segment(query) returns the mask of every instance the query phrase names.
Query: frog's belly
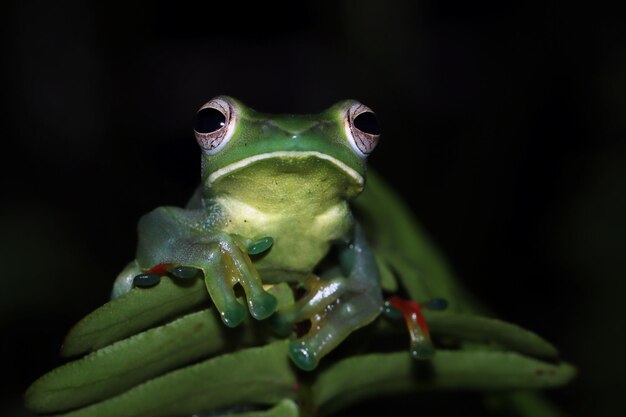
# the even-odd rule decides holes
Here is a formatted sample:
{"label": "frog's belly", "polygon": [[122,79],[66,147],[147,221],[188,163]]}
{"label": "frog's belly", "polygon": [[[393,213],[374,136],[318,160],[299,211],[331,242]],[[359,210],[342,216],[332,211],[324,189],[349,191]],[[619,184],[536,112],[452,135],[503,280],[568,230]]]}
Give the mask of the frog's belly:
{"label": "frog's belly", "polygon": [[314,207],[292,208],[288,211],[274,212],[263,212],[239,202],[235,205],[232,201],[226,204],[222,203],[227,219],[226,232],[240,235],[248,239],[258,239],[268,236],[273,238],[274,244],[268,252],[254,261],[265,282],[290,281],[299,279],[312,271],[328,252],[332,243],[348,235],[352,225],[352,218],[347,203],[341,202],[316,211]]}
{"label": "frog's belly", "polygon": [[[303,233],[296,237],[290,235],[268,234],[274,238],[274,245],[266,254],[255,261],[255,264],[262,277],[264,282],[272,283],[283,281],[290,281],[299,280],[310,273],[328,253],[333,239],[329,239],[328,236],[323,239],[315,236],[314,230],[307,230],[308,233]],[[294,230],[297,225],[294,224]]]}

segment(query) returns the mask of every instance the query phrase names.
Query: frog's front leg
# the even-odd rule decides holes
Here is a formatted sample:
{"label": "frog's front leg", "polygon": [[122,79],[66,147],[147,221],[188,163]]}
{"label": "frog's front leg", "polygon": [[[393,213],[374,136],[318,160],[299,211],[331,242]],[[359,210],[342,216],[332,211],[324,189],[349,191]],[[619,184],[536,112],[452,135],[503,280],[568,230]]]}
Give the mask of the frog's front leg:
{"label": "frog's front leg", "polygon": [[297,366],[305,370],[311,370],[316,367],[320,359],[331,351],[345,339],[351,332],[372,322],[382,310],[383,302],[378,269],[374,256],[368,246],[361,228],[356,226],[354,239],[351,243],[340,248],[340,259],[342,276],[331,275],[327,278],[322,278],[312,275],[304,284],[307,291],[304,297],[296,302],[290,309],[279,312],[278,319],[283,322],[294,323],[310,320],[311,325],[307,334],[290,342],[289,355]]}
{"label": "frog's front leg", "polygon": [[212,300],[219,312],[223,322],[230,327],[234,327],[241,323],[246,313],[245,308],[236,298],[234,286],[238,284],[243,288],[250,313],[256,319],[268,318],[277,308],[277,299],[263,289],[261,280],[247,253],[243,242],[238,238],[218,230],[209,223],[206,212],[170,207],[160,207],[142,217],[139,223],[139,238],[136,260],[143,270],[159,264],[171,264],[176,266],[195,267],[203,272],[207,289]]}

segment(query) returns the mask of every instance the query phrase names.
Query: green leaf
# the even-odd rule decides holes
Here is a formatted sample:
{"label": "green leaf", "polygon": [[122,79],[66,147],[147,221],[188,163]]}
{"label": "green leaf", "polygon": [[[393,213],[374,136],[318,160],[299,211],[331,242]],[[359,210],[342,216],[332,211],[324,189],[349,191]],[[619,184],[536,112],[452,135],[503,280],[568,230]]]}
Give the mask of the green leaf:
{"label": "green leaf", "polygon": [[[224,326],[214,309],[206,309],[185,316],[161,326],[153,328],[99,349],[83,358],[73,361],[53,370],[33,383],[26,393],[26,404],[32,411],[49,413],[75,408],[116,395],[138,384],[171,370],[224,351],[268,342],[274,339],[270,321],[256,321],[247,316],[242,324],[235,329]],[[281,306],[293,303],[293,293],[286,282],[269,287],[268,291],[278,299]],[[148,292],[137,292],[148,297]],[[192,286],[188,291],[194,291]]]}
{"label": "green leaf", "polygon": [[313,395],[315,403],[319,408],[318,416],[323,417],[362,399],[374,396],[379,397],[386,394],[395,394],[442,389],[458,389],[479,391],[551,388],[568,382],[575,376],[575,369],[567,363],[553,364],[526,357],[513,352],[481,351],[452,351],[438,350],[431,361],[416,361],[407,353],[373,354],[352,357],[341,361],[321,373],[313,386]]}
{"label": "green leaf", "polygon": [[136,288],[116,299],[110,301],[97,309],[78,322],[70,331],[66,337],[61,350],[62,356],[70,356],[82,354],[102,347],[173,318],[196,307],[204,304],[208,305],[209,299],[203,280],[195,279],[178,284],[164,276],[156,287],[144,289]]}
{"label": "green leaf", "polygon": [[69,417],[164,417],[189,416],[195,413],[231,407],[244,404],[253,405],[272,405],[282,400],[296,398],[295,370],[287,357],[287,341],[278,341],[262,347],[245,349],[232,353],[225,354],[169,373],[151,380],[110,399],[58,416]]}
{"label": "green leaf", "polygon": [[443,335],[453,336],[462,340],[486,343],[496,343],[502,347],[528,355],[549,359],[555,359],[559,356],[557,349],[550,343],[535,333],[517,325],[493,318],[464,314],[424,310],[424,314],[433,333]]}
{"label": "green leaf", "polygon": [[298,407],[294,401],[290,399],[284,399],[275,406],[268,410],[264,411],[246,412],[247,413],[232,414],[232,416],[237,417],[297,417],[300,415]]}
{"label": "green leaf", "polygon": [[165,325],[151,329],[98,350],[81,359],[71,362],[53,370],[36,381],[26,392],[26,402],[29,409],[38,412],[55,412],[80,407],[116,395],[138,384],[171,370],[234,347],[241,347],[266,342],[270,339],[271,331],[254,327],[265,323],[252,323],[249,319],[236,329],[226,328],[212,310],[204,310],[183,317]]}

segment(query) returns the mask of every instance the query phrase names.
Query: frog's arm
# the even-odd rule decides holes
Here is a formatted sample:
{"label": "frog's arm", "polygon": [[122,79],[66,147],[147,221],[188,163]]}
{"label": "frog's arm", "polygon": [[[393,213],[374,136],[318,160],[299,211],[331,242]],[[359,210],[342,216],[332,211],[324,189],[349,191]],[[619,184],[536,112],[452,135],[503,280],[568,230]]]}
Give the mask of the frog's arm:
{"label": "frog's arm", "polygon": [[233,287],[240,283],[246,294],[248,308],[252,316],[258,319],[264,319],[271,315],[276,308],[276,299],[263,290],[260,277],[248,255],[244,243],[237,237],[215,230],[214,225],[216,214],[202,210],[194,210],[171,207],[161,207],[142,217],[139,223],[139,237],[136,261],[143,270],[164,264],[197,268],[203,272],[206,287],[225,324],[230,327],[236,327],[245,317],[245,307],[237,301]]}

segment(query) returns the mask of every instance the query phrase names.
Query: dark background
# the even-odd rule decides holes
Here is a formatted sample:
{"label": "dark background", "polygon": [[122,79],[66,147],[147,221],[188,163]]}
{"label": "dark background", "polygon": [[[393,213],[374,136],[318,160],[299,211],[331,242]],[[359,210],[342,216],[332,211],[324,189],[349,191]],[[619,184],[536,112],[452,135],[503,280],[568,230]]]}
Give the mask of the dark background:
{"label": "dark background", "polygon": [[551,398],[573,415],[615,416],[626,388],[625,334],[626,172],[626,29],[618,12],[595,3],[593,7],[571,2],[520,2],[394,1],[295,2],[283,7],[235,2],[204,2],[202,6],[177,2],[112,4],[83,1],[7,1],[0,6],[2,93],[0,243],[0,324],[3,389],[0,404],[1,415],[20,415],[20,394],[34,378],[58,364],[57,349],[69,325],[106,300],[113,279],[134,253],[136,223],[140,215],[159,205],[184,204],[198,181],[199,153],[191,133],[194,113],[201,104],[217,94],[230,94],[257,109],[270,112],[317,112],[343,98],[357,98],[376,110],[385,135],[370,162],[407,201],[464,282],[502,317],[536,331],[558,345],[565,359],[578,365],[580,376],[572,385],[549,393]]}

